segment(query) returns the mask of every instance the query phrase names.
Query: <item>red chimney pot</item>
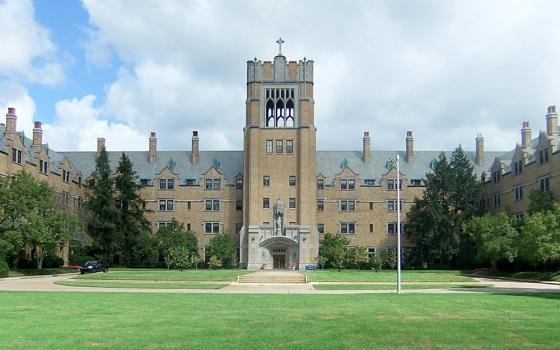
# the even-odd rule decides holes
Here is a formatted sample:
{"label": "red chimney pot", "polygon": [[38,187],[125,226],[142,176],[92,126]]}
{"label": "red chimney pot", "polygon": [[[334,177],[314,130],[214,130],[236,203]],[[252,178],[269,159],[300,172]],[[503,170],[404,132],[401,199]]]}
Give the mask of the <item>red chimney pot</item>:
{"label": "red chimney pot", "polygon": [[41,129],[42,125],[43,124],[39,121],[35,121],[34,124],[34,128],[39,129]]}
{"label": "red chimney pot", "polygon": [[151,131],[153,132],[150,133],[150,137],[154,138],[155,136],[156,138],[156,132]]}

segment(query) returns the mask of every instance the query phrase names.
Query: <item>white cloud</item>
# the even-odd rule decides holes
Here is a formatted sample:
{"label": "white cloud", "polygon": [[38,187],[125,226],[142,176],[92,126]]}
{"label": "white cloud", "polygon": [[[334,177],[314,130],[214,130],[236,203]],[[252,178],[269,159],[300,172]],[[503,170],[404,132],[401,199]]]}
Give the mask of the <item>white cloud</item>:
{"label": "white cloud", "polygon": [[106,146],[108,150],[144,150],[147,146],[147,136],[141,135],[126,124],[111,122],[103,118],[103,110],[95,107],[94,104],[96,97],[92,95],[87,95],[80,99],[76,99],[59,101],[56,105],[56,115],[55,120],[51,123],[43,125],[44,133],[44,142],[48,143],[50,147],[58,151],[88,151],[95,150],[97,137],[104,137],[106,140]]}
{"label": "white cloud", "polygon": [[164,148],[187,148],[191,129],[200,129],[202,147],[208,149],[241,148],[245,109],[245,61],[255,56],[261,59],[271,59],[277,49],[273,41],[280,35],[287,41],[282,50],[291,59],[311,58],[315,60],[315,94],[319,149],[360,149],[362,130],[372,130],[374,149],[403,149],[406,130],[414,130],[418,149],[451,149],[460,143],[467,149],[473,149],[475,133],[484,132],[487,150],[512,149],[519,137],[519,128],[523,120],[531,121],[534,130],[544,127],[545,106],[558,102],[560,67],[559,27],[554,25],[560,4],[552,1],[446,1],[400,1],[384,2],[356,1],[350,6],[342,6],[338,1],[285,1],[280,11],[275,4],[258,1],[235,2],[225,1],[145,1],[140,3],[121,0],[101,1],[85,0],[84,5],[90,16],[92,45],[110,49],[122,63],[121,74],[108,86],[104,112],[144,134],[151,130],[157,130]]}
{"label": "white cloud", "polygon": [[4,116],[7,112],[8,107],[16,108],[17,120],[17,124],[16,126],[18,131],[24,131],[26,136],[31,137],[36,106],[33,100],[29,95],[27,90],[22,86],[16,83],[4,81],[0,81],[0,112],[2,115],[2,123],[5,123]]}
{"label": "white cloud", "polygon": [[33,4],[28,0],[6,0],[0,2],[0,40],[3,52],[0,56],[0,75],[16,81],[28,81],[48,85],[55,85],[64,79],[63,67],[55,60],[56,48],[50,38],[49,31],[35,20]]}

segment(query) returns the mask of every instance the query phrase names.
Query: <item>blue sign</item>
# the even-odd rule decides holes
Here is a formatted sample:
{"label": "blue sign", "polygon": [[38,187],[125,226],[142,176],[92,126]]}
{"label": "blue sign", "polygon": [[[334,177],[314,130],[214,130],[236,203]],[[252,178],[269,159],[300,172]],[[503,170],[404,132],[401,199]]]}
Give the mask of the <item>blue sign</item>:
{"label": "blue sign", "polygon": [[306,271],[313,271],[315,270],[315,266],[310,264],[311,265],[306,265],[305,268]]}

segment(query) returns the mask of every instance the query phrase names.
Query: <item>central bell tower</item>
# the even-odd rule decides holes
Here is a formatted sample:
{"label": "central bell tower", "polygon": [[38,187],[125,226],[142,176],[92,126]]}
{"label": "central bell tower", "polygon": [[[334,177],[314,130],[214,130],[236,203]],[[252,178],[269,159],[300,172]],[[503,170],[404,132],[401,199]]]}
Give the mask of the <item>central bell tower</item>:
{"label": "central bell tower", "polygon": [[247,62],[246,124],[244,128],[244,167],[243,224],[240,234],[240,262],[249,269],[292,268],[303,269],[306,264],[315,264],[318,253],[318,235],[316,227],[316,130],[314,122],[313,75],[313,60],[287,61],[281,51],[284,40],[278,39],[279,52],[272,61],[262,61],[255,59]]}

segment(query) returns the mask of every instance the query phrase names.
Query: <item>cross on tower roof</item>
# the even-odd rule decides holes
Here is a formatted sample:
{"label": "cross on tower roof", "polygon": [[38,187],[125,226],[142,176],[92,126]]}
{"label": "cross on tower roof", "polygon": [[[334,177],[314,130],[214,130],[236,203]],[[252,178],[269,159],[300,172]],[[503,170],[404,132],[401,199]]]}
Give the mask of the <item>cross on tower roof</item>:
{"label": "cross on tower roof", "polygon": [[284,42],[281,37],[275,42],[279,45],[279,54],[277,55],[281,56],[282,55],[281,51],[281,47]]}

